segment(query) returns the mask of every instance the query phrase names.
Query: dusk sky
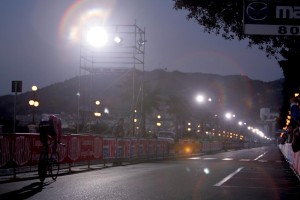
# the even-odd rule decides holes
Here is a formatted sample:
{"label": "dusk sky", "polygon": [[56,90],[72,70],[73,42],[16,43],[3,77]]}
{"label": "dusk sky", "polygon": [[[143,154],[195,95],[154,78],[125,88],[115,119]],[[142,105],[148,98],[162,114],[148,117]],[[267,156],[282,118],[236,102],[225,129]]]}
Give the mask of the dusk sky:
{"label": "dusk sky", "polygon": [[224,75],[245,75],[254,80],[271,81],[284,77],[276,60],[266,58],[266,54],[255,47],[251,49],[247,47],[248,41],[226,41],[220,36],[204,33],[203,28],[194,21],[187,21],[186,16],[187,12],[173,10],[174,2],[170,0],[80,0],[1,0],[0,5],[0,62],[1,68],[0,95],[11,94],[11,81],[16,80],[23,80],[23,92],[30,91],[32,85],[36,85],[40,88],[75,77],[79,74],[80,45],[78,41],[70,39],[71,28],[76,26],[81,16],[92,9],[98,9],[103,11],[103,23],[115,25],[131,25],[136,24],[146,31],[145,71],[161,68],[168,71],[195,72]]}

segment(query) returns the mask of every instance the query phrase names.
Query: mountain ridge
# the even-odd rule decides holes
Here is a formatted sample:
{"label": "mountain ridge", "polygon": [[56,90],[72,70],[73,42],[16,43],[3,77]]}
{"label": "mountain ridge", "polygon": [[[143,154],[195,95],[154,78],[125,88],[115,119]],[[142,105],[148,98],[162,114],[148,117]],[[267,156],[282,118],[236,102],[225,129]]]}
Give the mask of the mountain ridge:
{"label": "mountain ridge", "polygon": [[[163,70],[158,70],[148,71],[143,73],[136,70],[121,74],[100,74],[88,75],[80,77],[81,91],[80,101],[88,101],[99,99],[105,106],[110,107],[116,112],[119,110],[130,110],[134,84],[136,98],[140,98],[141,83],[144,82],[144,86],[147,86],[149,91],[156,89],[161,95],[166,97],[171,96],[185,97],[186,104],[193,104],[195,94],[202,93],[213,99],[217,99],[218,109],[222,110],[231,109],[240,112],[241,116],[254,118],[259,117],[259,109],[263,107],[268,107],[278,113],[282,102],[282,89],[283,79],[267,82],[257,80],[253,80],[246,76],[242,75],[223,75],[199,73],[188,73],[176,71],[170,72]],[[76,115],[78,107],[78,95],[79,77],[75,77],[70,79],[47,86],[39,89],[36,93],[37,100],[40,102],[40,106],[36,109],[36,113],[46,112],[55,113],[64,112]],[[18,94],[16,106],[16,114],[30,114],[33,110],[28,104],[29,99],[32,99],[33,93],[30,91]],[[14,104],[14,95],[5,95],[0,97],[0,112],[2,117],[7,117],[12,116]],[[80,109],[88,109],[83,107],[80,104]],[[90,96],[88,100],[86,96]]]}

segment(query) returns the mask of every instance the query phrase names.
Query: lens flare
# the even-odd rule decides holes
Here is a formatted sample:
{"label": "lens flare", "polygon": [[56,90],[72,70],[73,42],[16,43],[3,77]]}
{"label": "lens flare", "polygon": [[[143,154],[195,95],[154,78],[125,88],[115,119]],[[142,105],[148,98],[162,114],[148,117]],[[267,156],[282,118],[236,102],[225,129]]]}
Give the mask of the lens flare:
{"label": "lens flare", "polygon": [[61,20],[59,28],[59,35],[63,38],[67,37],[70,42],[79,42],[81,37],[81,33],[86,30],[87,26],[88,27],[99,25],[98,26],[105,24],[115,6],[116,0],[107,1],[95,0],[76,0],[65,12]]}

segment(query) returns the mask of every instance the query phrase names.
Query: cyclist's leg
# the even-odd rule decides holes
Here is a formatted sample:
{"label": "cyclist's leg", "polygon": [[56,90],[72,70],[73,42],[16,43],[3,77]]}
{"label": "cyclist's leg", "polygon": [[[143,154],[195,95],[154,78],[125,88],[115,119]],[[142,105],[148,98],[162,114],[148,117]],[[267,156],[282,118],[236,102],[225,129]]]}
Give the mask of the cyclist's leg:
{"label": "cyclist's leg", "polygon": [[52,160],[51,164],[51,168],[49,169],[51,169],[50,174],[53,180],[57,180],[56,179],[59,173],[60,167],[59,158],[59,154],[57,153],[54,155],[53,155],[55,158],[55,160]]}
{"label": "cyclist's leg", "polygon": [[41,153],[39,158],[38,167],[38,175],[41,182],[43,182],[45,179],[47,175],[47,169],[48,157],[48,153],[45,149],[45,147],[42,148],[44,148]]}
{"label": "cyclist's leg", "polygon": [[45,133],[40,133],[40,140],[42,144],[43,148],[42,151],[43,151],[47,152],[48,150],[48,135]]}
{"label": "cyclist's leg", "polygon": [[52,133],[51,136],[53,140],[52,145],[51,153],[51,157],[56,160],[58,159],[56,155],[57,155],[57,149],[58,143],[57,138],[55,133]]}

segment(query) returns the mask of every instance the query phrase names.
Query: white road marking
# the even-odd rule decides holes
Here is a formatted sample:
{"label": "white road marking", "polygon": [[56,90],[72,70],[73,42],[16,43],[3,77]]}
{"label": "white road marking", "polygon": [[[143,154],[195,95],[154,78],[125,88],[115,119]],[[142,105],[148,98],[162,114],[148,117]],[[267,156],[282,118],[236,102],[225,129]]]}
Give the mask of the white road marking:
{"label": "white road marking", "polygon": [[268,162],[268,160],[258,160],[258,162]]}
{"label": "white road marking", "polygon": [[251,159],[240,159],[240,161],[251,161]]}
{"label": "white road marking", "polygon": [[213,160],[218,158],[202,158],[205,160]]}
{"label": "white road marking", "polygon": [[257,160],[266,154],[268,152],[264,152],[264,153],[260,155],[256,158],[254,160],[256,161]]}
{"label": "white road marking", "polygon": [[222,160],[226,161],[233,160],[233,158],[223,158]]}
{"label": "white road marking", "polygon": [[214,185],[215,186],[220,186],[230,179],[231,178],[236,174],[240,172],[243,168],[244,167],[241,167],[239,168],[235,171],[227,176],[219,182]]}
{"label": "white road marking", "polygon": [[196,160],[201,159],[201,157],[192,157],[190,158],[187,159]]}

